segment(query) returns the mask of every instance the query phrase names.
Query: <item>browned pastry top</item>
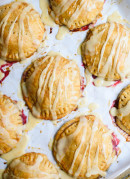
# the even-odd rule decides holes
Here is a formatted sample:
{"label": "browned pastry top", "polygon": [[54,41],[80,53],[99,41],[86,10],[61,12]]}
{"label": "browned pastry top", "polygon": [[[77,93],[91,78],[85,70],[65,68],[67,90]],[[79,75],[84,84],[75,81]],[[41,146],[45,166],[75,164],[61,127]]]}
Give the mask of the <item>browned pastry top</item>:
{"label": "browned pastry top", "polygon": [[109,167],[111,163],[113,163],[115,159],[117,156],[117,151],[113,149],[118,149],[112,144],[115,144],[112,133],[101,121],[94,116],[81,116],[80,118],[76,118],[66,123],[60,128],[55,137],[53,147],[53,154],[59,166],[67,173],[72,176],[76,178],[81,179],[92,178],[90,179],[98,178],[100,175],[105,177],[106,171]]}
{"label": "browned pastry top", "polygon": [[65,57],[59,56],[50,57],[52,56],[47,56],[39,59],[38,59],[29,66],[27,68],[24,72],[23,74],[21,83],[23,95],[25,100],[33,115],[38,118],[43,119],[54,120],[59,119],[65,116],[71,112],[71,111],[76,109],[78,100],[81,95],[80,86],[80,73],[79,69],[77,65],[74,61],[63,58]]}
{"label": "browned pastry top", "polygon": [[14,148],[15,148],[18,142],[21,138],[23,129],[23,126],[22,113],[17,104],[18,103],[12,100],[8,97],[6,95],[2,95],[0,92],[0,155],[8,152]]}
{"label": "browned pastry top", "polygon": [[118,97],[118,113],[116,118],[116,122],[118,126],[130,136],[130,85],[127,86],[127,87],[122,90]]}
{"label": "browned pastry top", "polygon": [[43,38],[44,31],[44,26],[41,21],[39,14],[34,10],[31,4],[28,4],[24,2],[12,2],[12,3],[2,6],[0,6],[0,57],[8,61],[21,61],[21,60],[31,56],[36,50],[39,46]]}
{"label": "browned pastry top", "polygon": [[97,1],[89,0],[50,0],[51,7],[54,13],[52,16],[57,24],[64,25],[65,25],[71,30],[78,29],[91,23],[93,23],[101,16],[101,12],[103,8],[104,0],[95,0]]}
{"label": "browned pastry top", "polygon": [[10,163],[6,169],[3,174],[3,179],[21,179],[25,178],[27,179],[32,178],[39,179],[37,178],[46,179],[59,179],[59,175],[56,168],[55,167],[48,159],[46,155],[40,153],[36,153],[32,152],[33,153],[27,153],[20,157],[15,159]]}
{"label": "browned pastry top", "polygon": [[94,75],[99,77],[103,77],[106,80],[120,80],[125,78],[130,77],[130,32],[123,25],[115,23],[106,23],[95,27],[89,31],[85,41],[83,42],[82,47],[82,52],[83,62],[86,68]]}

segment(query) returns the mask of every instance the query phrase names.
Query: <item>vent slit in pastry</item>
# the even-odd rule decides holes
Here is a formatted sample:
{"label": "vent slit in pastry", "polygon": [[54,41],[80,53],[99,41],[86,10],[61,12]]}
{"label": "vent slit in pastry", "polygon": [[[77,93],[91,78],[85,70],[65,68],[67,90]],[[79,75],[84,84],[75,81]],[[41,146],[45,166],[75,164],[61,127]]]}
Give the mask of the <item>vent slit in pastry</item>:
{"label": "vent slit in pastry", "polygon": [[20,16],[19,21],[19,38],[18,43],[19,51],[19,55],[20,59],[24,59],[25,57],[23,50],[23,38],[25,31],[24,26],[24,22],[23,22],[26,15],[32,8],[32,7],[33,6],[29,5],[25,8],[24,8]]}

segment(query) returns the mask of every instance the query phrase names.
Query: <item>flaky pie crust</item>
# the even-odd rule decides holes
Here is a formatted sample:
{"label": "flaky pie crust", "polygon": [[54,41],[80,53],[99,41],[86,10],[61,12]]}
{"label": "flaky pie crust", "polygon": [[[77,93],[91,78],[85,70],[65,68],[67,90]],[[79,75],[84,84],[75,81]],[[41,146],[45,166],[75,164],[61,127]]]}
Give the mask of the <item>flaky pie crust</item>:
{"label": "flaky pie crust", "polygon": [[1,93],[0,94],[0,155],[3,154],[4,154],[10,151],[14,148],[15,148],[17,144],[21,138],[22,136],[22,132],[24,127],[23,126],[22,116],[21,115],[22,113],[17,104],[17,102],[13,101],[11,98],[6,96]]}
{"label": "flaky pie crust", "polygon": [[20,61],[29,57],[33,55],[33,54],[38,48],[43,38],[43,35],[45,31],[43,23],[41,21],[39,14],[34,9],[31,4],[30,4],[23,2],[10,2],[12,3],[6,5],[0,6],[0,37],[1,35],[0,44],[0,57],[6,60],[11,62],[14,61]]}
{"label": "flaky pie crust", "polygon": [[81,0],[75,1],[77,0],[72,1],[72,0],[67,1],[61,0],[50,0],[50,4],[51,8],[53,11],[53,13],[49,13],[53,15],[52,16],[57,24],[61,25],[65,25],[71,30],[78,29],[91,23],[94,23],[100,16],[101,18],[101,12],[103,8],[104,2],[104,0],[100,1],[95,1],[91,0],[87,1],[85,0]]}
{"label": "flaky pie crust", "polygon": [[23,96],[29,108],[34,116],[41,119],[52,120],[60,119],[70,113],[71,111],[76,109],[78,100],[81,95],[80,86],[80,73],[79,69],[77,65],[74,61],[63,58],[65,57],[59,56],[50,57],[52,56],[47,56],[36,60],[30,65],[27,68],[24,72],[22,77],[21,84]]}
{"label": "flaky pie crust", "polygon": [[27,153],[18,158],[14,159],[8,166],[4,172],[3,175],[3,179],[15,179],[17,176],[17,179],[26,178],[37,178],[59,179],[59,175],[57,170],[53,164],[49,161],[46,155],[40,153],[36,153],[32,152],[31,153]]}
{"label": "flaky pie crust", "polygon": [[[117,101],[118,99],[118,109],[120,109],[126,106],[127,104],[130,100],[130,85],[129,85],[121,91],[119,95]],[[118,117],[117,115],[116,120],[116,124],[124,131],[128,134],[127,137],[127,139],[128,137],[130,142],[130,112],[128,115],[123,117],[121,121]]]}
{"label": "flaky pie crust", "polygon": [[89,71],[89,72],[98,77],[102,77],[106,80],[113,80],[111,81],[118,80],[122,80],[127,77],[130,77],[130,65],[129,61],[130,55],[129,48],[130,50],[130,32],[123,25],[115,23],[105,23],[90,29],[85,40],[82,45],[82,56],[83,62],[85,66]]}
{"label": "flaky pie crust", "polygon": [[[115,157],[116,157],[116,153],[113,149],[112,139],[112,135],[108,128],[99,120],[94,116],[90,115],[88,116],[81,116],[80,118],[76,118],[64,124],[59,130],[56,135],[54,139],[53,150],[53,154],[55,159],[62,170],[63,170],[70,175],[79,179],[84,179],[89,178],[90,179],[98,178],[102,172],[104,173],[109,167],[112,162],[113,162]],[[92,171],[92,170],[97,167],[98,164],[98,170],[100,170],[100,172],[97,171],[94,175]],[[98,157],[98,163],[97,160],[97,155]]]}

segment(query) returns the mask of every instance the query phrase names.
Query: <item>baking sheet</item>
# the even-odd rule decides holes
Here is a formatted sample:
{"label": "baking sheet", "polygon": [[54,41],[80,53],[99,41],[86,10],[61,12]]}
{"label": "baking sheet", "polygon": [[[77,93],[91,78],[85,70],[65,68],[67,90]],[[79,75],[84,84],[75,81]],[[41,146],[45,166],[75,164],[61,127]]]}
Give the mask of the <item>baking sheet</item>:
{"label": "baking sheet", "polygon": [[[50,148],[48,146],[53,139],[57,131],[65,122],[82,113],[89,113],[89,104],[94,103],[98,108],[91,112],[100,117],[104,124],[108,125],[109,128],[114,131],[120,140],[119,146],[122,151],[116,162],[112,164],[107,173],[106,179],[114,179],[120,174],[124,171],[130,168],[130,157],[129,153],[130,149],[130,143],[126,142],[124,137],[120,134],[116,127],[112,123],[111,118],[109,114],[109,110],[112,103],[116,98],[120,92],[124,87],[130,83],[129,79],[119,84],[115,87],[109,87],[111,88],[103,87],[95,87],[90,83],[85,89],[83,95],[84,97],[80,99],[79,104],[79,109],[73,112],[61,120],[56,124],[50,121],[46,121],[42,120],[35,128],[28,132],[29,140],[26,148],[26,152],[32,152],[30,151],[39,152],[46,154],[50,160],[55,164]],[[29,65],[31,61],[43,55],[46,55],[49,51],[53,51],[60,52],[64,57],[75,60],[79,66],[81,70],[81,75],[84,76],[84,70],[81,64],[81,56],[77,54],[77,50],[84,39],[87,32],[79,32],[73,33],[71,32],[67,33],[63,40],[57,40],[55,37],[58,31],[58,26],[53,27],[51,35],[50,32],[50,27],[46,25],[46,42],[44,48],[41,47],[39,51],[36,53],[24,63],[17,63],[10,67],[11,71],[9,75],[0,87],[0,91],[1,91],[8,96],[15,100],[22,101],[18,94],[20,83],[21,76],[25,68]],[[121,14],[122,18],[121,22],[130,27],[129,20],[130,22],[130,0],[107,0],[104,6],[103,13],[103,17],[96,23],[98,24],[106,22],[108,16],[110,16],[113,12],[117,11]],[[39,0],[28,0],[27,2],[32,3],[35,9],[41,13],[42,12],[39,6]],[[0,169],[4,169],[6,167],[5,160],[0,158]],[[10,0],[0,0],[0,5],[5,4],[12,1]],[[28,115],[28,109],[24,108],[26,115]]]}

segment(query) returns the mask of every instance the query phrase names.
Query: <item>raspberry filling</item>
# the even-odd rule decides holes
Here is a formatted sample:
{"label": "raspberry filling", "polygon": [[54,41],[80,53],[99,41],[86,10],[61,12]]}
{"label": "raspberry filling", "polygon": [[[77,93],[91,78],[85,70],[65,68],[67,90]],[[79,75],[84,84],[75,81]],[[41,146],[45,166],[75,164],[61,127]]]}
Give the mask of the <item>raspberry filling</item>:
{"label": "raspberry filling", "polygon": [[122,81],[118,80],[114,82],[115,83],[109,86],[106,87],[114,87],[121,83],[121,82]]}
{"label": "raspberry filling", "polygon": [[113,139],[112,137],[113,150],[115,150],[117,156],[119,154],[119,150],[118,145],[120,142],[120,141],[114,133],[113,131],[112,135]]}
{"label": "raspberry filling", "polygon": [[[111,87],[115,87],[122,82],[119,80],[118,80],[116,81],[111,85],[105,87],[108,87],[106,88]],[[95,79],[98,77],[94,75],[93,76],[92,74],[92,78]],[[94,82],[91,83],[95,86],[96,86]]]}
{"label": "raspberry filling", "polygon": [[23,124],[24,126],[27,122],[27,116],[24,114],[24,110],[22,110],[21,115],[20,115],[22,119]]}
{"label": "raspberry filling", "polygon": [[4,76],[0,81],[1,84],[9,74],[10,72],[9,66],[10,67],[16,62],[11,62],[13,63],[7,63],[0,66],[0,70],[4,75]]}
{"label": "raspberry filling", "polygon": [[80,66],[85,67],[83,63],[80,64],[82,65]]}
{"label": "raspberry filling", "polygon": [[80,85],[82,92],[86,86],[84,83],[84,77],[81,77],[81,80]]}
{"label": "raspberry filling", "polygon": [[[118,106],[118,100],[114,100],[110,108],[110,111],[113,107],[117,108]],[[114,124],[116,120],[116,116],[112,116],[109,110],[109,113],[112,119],[112,121]]]}
{"label": "raspberry filling", "polygon": [[92,78],[95,79],[98,77],[94,75],[93,76],[92,74]]}
{"label": "raspberry filling", "polygon": [[87,24],[89,25],[83,26],[83,27],[72,30],[70,31],[72,32],[85,31],[89,29],[89,26],[92,24]]}

